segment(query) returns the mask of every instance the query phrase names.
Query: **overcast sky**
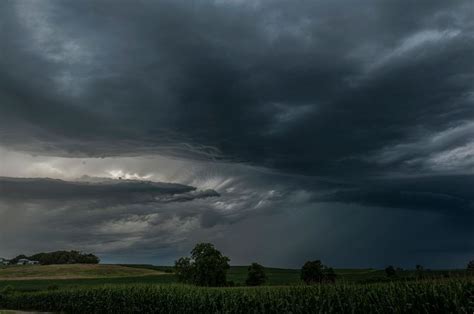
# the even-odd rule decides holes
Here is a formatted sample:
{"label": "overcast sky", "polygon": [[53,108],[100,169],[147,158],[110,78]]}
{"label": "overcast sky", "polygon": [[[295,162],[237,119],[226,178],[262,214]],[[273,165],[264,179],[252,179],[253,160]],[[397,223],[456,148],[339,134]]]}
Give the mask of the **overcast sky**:
{"label": "overcast sky", "polygon": [[5,0],[0,2],[0,257],[50,250],[77,249],[98,254],[104,262],[123,262],[167,264],[188,253],[197,242],[212,242],[236,264],[261,263],[269,266],[299,267],[308,259],[318,259],[334,267],[383,267],[389,264],[410,268],[417,264],[433,268],[464,267],[474,254],[474,5],[472,1],[422,0],[418,1],[218,0],[115,1]]}

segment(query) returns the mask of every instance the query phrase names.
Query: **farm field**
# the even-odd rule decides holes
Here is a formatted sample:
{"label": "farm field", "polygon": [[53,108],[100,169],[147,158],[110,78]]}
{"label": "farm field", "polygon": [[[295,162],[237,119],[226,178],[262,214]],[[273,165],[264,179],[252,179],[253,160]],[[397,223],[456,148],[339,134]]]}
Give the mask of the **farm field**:
{"label": "farm field", "polygon": [[0,268],[0,309],[32,311],[76,313],[183,313],[191,312],[224,313],[272,312],[277,313],[290,312],[297,313],[320,312],[386,313],[401,312],[443,313],[449,312],[470,313],[474,312],[474,276],[469,276],[465,270],[425,271],[422,279],[418,278],[415,270],[398,271],[396,278],[389,279],[383,270],[369,269],[336,269],[337,283],[307,286],[300,280],[300,269],[265,268],[268,279],[264,286],[256,287],[245,287],[245,280],[247,276],[247,266],[231,266],[226,277],[234,287],[206,288],[179,284],[177,278],[171,271],[172,267],[147,265],[78,265],[20,266],[9,266]]}
{"label": "farm field", "polygon": [[44,280],[67,279],[100,278],[131,277],[145,276],[163,274],[165,273],[150,269],[126,267],[118,265],[90,264],[72,264],[68,265],[48,265],[10,266],[4,266],[0,268],[0,281],[23,280]]}
{"label": "farm field", "polygon": [[[36,291],[40,290],[86,287],[91,287],[105,285],[133,285],[138,284],[169,285],[178,283],[176,276],[170,272],[173,267],[146,265],[57,265],[43,266],[35,265],[33,266],[10,266],[0,268],[0,290],[7,287],[22,291]],[[416,279],[416,272],[408,270],[399,272],[396,279],[388,279],[383,270],[369,269],[336,269],[337,283],[376,283],[392,281],[408,281]],[[277,286],[302,285],[299,269],[266,268],[267,279],[266,286]],[[243,286],[247,275],[247,266],[231,266],[227,274],[228,281],[232,282],[237,286]],[[463,276],[466,272],[461,270],[438,271],[426,272],[426,277],[442,278]]]}
{"label": "farm field", "polygon": [[87,287],[49,291],[25,292],[12,291],[0,293],[0,308],[73,313],[234,313],[262,313],[266,312],[279,313],[325,313],[329,312],[340,313],[402,313],[406,312],[421,313],[471,313],[474,309],[474,283],[471,278],[428,279],[420,281],[365,284],[335,284],[308,286],[294,286],[218,288],[201,288],[184,285],[110,285],[95,287]]}

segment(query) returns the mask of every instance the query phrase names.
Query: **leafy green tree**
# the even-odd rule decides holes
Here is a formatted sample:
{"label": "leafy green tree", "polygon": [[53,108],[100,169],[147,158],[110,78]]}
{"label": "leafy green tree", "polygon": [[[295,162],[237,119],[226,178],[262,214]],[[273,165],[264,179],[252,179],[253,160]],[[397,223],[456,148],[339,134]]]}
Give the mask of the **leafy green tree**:
{"label": "leafy green tree", "polygon": [[323,279],[324,281],[332,283],[335,283],[336,279],[336,274],[333,268],[329,267],[324,267],[323,270],[323,275],[324,273]]}
{"label": "leafy green tree", "polygon": [[175,262],[175,273],[178,279],[178,281],[185,283],[192,283],[193,281],[194,274],[193,273],[193,266],[189,257],[182,257],[176,261]]}
{"label": "leafy green tree", "polygon": [[100,262],[99,258],[93,254],[88,254],[77,251],[57,251],[53,252],[44,253],[38,253],[31,256],[21,255],[14,258],[10,261],[11,264],[15,264],[21,259],[27,259],[37,261],[42,265],[61,264],[96,264]]}
{"label": "leafy green tree", "polygon": [[322,264],[321,260],[316,260],[314,261],[307,261],[302,268],[301,273],[301,279],[307,284],[311,284],[327,282],[335,282],[336,278],[336,275],[333,269],[326,266]]}
{"label": "leafy green tree", "polygon": [[422,265],[417,264],[416,267],[416,275],[419,279],[420,278],[424,277],[424,269]]}
{"label": "leafy green tree", "polygon": [[267,278],[266,276],[265,269],[263,266],[257,263],[252,263],[248,268],[248,275],[246,281],[246,285],[252,286],[256,286],[264,284]]}
{"label": "leafy green tree", "polygon": [[388,277],[392,277],[396,276],[396,272],[395,268],[391,265],[389,265],[389,266],[385,268],[385,272]]}
{"label": "leafy green tree", "polygon": [[92,254],[88,254],[72,250],[74,251],[58,251],[46,253],[40,253],[30,256],[29,259],[39,261],[39,263],[43,265],[58,264],[96,264],[100,262],[100,259],[96,256]]}
{"label": "leafy green tree", "polygon": [[472,260],[468,263],[467,268],[468,272],[470,272],[474,273],[474,260]]}
{"label": "leafy green tree", "polygon": [[175,270],[178,275],[178,279],[182,282],[186,282],[201,286],[222,286],[226,285],[226,277],[227,271],[230,267],[229,264],[230,259],[225,256],[210,243],[198,243],[191,252],[191,258],[181,258],[175,262]]}
{"label": "leafy green tree", "polygon": [[322,282],[323,277],[322,264],[320,260],[315,260],[317,261],[307,261],[302,268],[301,273],[301,279],[307,284],[319,283]]}
{"label": "leafy green tree", "polygon": [[28,257],[26,255],[22,254],[20,255],[19,255],[9,261],[9,263],[13,265],[17,264],[20,259],[28,259]]}
{"label": "leafy green tree", "polygon": [[224,286],[226,283],[226,278],[227,270],[230,268],[229,263],[230,259],[228,257],[224,256],[210,243],[201,243],[196,245],[194,249],[191,252],[191,257],[194,261],[194,284],[202,286]]}

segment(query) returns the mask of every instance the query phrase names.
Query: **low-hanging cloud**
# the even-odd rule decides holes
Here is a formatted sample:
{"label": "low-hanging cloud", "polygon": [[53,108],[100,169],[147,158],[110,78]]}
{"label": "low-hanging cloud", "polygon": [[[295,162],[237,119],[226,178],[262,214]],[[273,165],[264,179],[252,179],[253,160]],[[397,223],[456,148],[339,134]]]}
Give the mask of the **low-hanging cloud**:
{"label": "low-hanging cloud", "polygon": [[220,195],[213,190],[197,191],[195,187],[178,184],[129,180],[120,180],[107,179],[91,182],[84,181],[90,178],[85,177],[80,181],[70,182],[57,179],[52,179],[32,178],[28,179],[22,178],[12,178],[0,177],[0,184],[1,200],[12,201],[37,201],[46,200],[59,202],[87,200],[88,201],[104,201],[108,203],[125,204],[163,202],[184,201],[207,197],[215,197]]}

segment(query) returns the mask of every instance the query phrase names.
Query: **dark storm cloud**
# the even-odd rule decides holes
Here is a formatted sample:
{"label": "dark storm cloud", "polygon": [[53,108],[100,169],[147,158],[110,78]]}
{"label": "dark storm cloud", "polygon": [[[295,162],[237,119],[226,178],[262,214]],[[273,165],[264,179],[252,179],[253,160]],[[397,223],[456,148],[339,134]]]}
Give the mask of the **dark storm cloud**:
{"label": "dark storm cloud", "polygon": [[240,2],[186,1],[122,1],[113,5],[107,2],[83,1],[78,3],[50,1],[40,7],[31,2],[2,2],[2,21],[3,47],[1,87],[2,143],[25,150],[67,155],[129,155],[155,152],[184,154],[202,152],[204,156],[219,156],[306,174],[344,174],[365,171],[383,171],[388,167],[403,167],[405,161],[422,157],[416,152],[389,165],[377,163],[367,158],[383,149],[461,125],[473,116],[472,101],[474,63],[470,57],[474,52],[471,2],[423,1],[419,3],[402,3],[397,1],[329,2],[300,1],[296,3],[281,1]]}
{"label": "dark storm cloud", "polygon": [[[367,260],[359,259],[361,267],[377,255],[377,264],[415,256],[403,248],[423,225],[427,234],[410,244],[410,252],[432,251],[459,252],[453,265],[472,252],[472,242],[473,200],[472,194],[474,161],[474,9],[472,1],[310,1],[218,1],[95,1],[79,1],[1,1],[0,7],[0,155],[3,149],[52,157],[41,162],[54,164],[54,156],[78,157],[141,156],[159,155],[184,157],[187,163],[173,165],[194,174],[176,179],[172,163],[165,163],[170,179],[190,185],[158,185],[146,182],[82,183],[36,179],[32,181],[4,179],[0,182],[0,215],[4,216],[3,233],[12,247],[28,247],[30,242],[8,226],[41,233],[37,245],[61,238],[74,249],[74,244],[102,252],[150,252],[162,247],[168,257],[177,255],[176,245],[189,248],[190,239],[219,241],[248,263],[242,254],[253,236],[263,244],[278,243],[266,256],[295,256],[285,262],[294,266],[298,259],[323,252],[335,261],[346,260],[358,252],[335,253],[331,246],[351,246],[367,253]],[[111,168],[99,162],[89,172],[120,169],[145,176],[155,171],[153,164],[140,159],[141,167],[128,160]],[[192,183],[202,177],[218,182],[215,193]],[[333,239],[326,246],[319,242],[307,252],[309,237]],[[389,242],[394,253],[389,257],[373,250],[386,247]],[[218,159],[225,163],[211,163],[196,171],[197,159],[203,162]],[[64,162],[58,173],[63,176],[71,162]],[[397,238],[408,219],[407,234]],[[13,156],[7,164],[20,167]],[[438,240],[438,248],[429,243],[434,237]],[[151,201],[158,193],[160,203]],[[76,173],[87,168],[75,166]],[[50,207],[51,202],[63,205]]]}
{"label": "dark storm cloud", "polygon": [[[219,197],[212,191],[193,192],[194,188],[184,185],[103,179],[86,177],[77,182],[43,179],[2,178],[0,188],[0,225],[3,253],[13,255],[23,252],[49,250],[60,248],[94,251],[108,261],[150,262],[171,263],[178,256],[186,254],[197,241],[211,241],[232,258],[234,264],[246,263],[256,258],[268,265],[298,267],[303,260],[318,256],[338,267],[370,266],[381,267],[391,262],[407,267],[415,260],[431,267],[446,267],[445,265],[462,265],[472,251],[472,194],[464,183],[472,181],[472,176],[463,177],[383,179],[340,182],[266,173],[260,177],[248,176],[232,180],[227,184],[221,183]],[[388,245],[392,248],[389,254],[381,250]],[[443,186],[447,180],[451,184],[448,189]],[[423,234],[418,235],[422,226]]]}
{"label": "dark storm cloud", "polygon": [[[203,226],[207,228],[212,225],[201,223],[204,211],[210,212],[209,206],[219,198],[219,194],[213,190],[198,190],[194,187],[178,184],[128,180],[119,180],[85,177],[77,181],[70,181],[36,178],[16,178],[0,177],[0,235],[2,252],[50,250],[57,248],[79,248],[104,254],[111,252],[118,254],[123,251],[130,253],[136,250],[142,253],[150,249],[171,247],[183,241],[187,233]],[[216,216],[214,224],[227,222],[225,215]]]}
{"label": "dark storm cloud", "polygon": [[474,186],[474,176],[469,175],[437,176],[381,179],[363,180],[345,188],[336,190],[315,198],[318,201],[332,201],[364,205],[428,211],[440,211],[447,215],[463,219],[468,218],[470,224],[474,219],[474,195],[472,192],[472,186]]}
{"label": "dark storm cloud", "polygon": [[177,202],[189,201],[200,198],[220,196],[214,190],[196,191],[195,187],[178,184],[150,182],[145,181],[125,180],[107,180],[91,182],[83,181],[89,179],[94,179],[85,177],[82,181],[71,182],[55,179],[51,179],[33,178],[29,179],[0,177],[0,200],[5,201],[45,201],[45,200],[57,202],[74,201],[100,201],[107,202],[108,206],[115,204],[152,203],[155,202]]}

